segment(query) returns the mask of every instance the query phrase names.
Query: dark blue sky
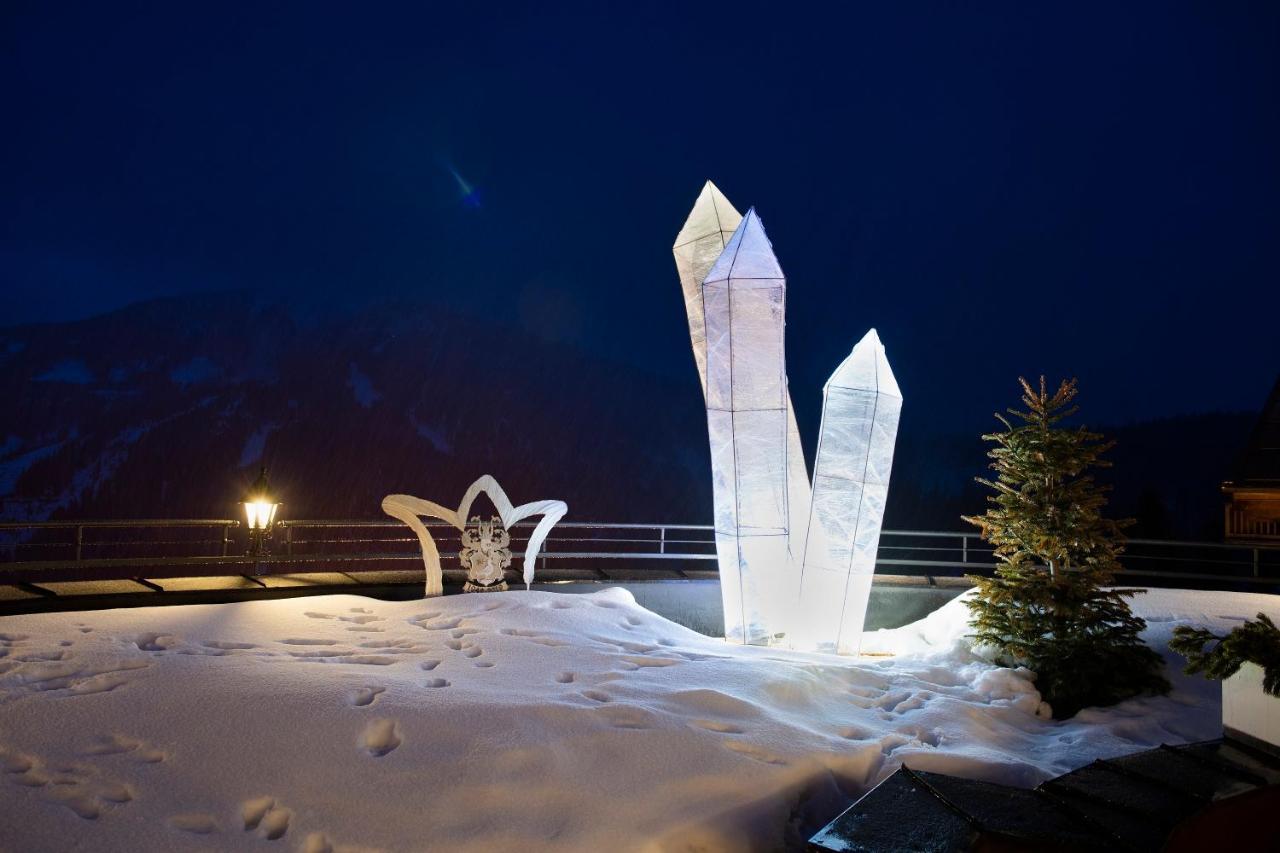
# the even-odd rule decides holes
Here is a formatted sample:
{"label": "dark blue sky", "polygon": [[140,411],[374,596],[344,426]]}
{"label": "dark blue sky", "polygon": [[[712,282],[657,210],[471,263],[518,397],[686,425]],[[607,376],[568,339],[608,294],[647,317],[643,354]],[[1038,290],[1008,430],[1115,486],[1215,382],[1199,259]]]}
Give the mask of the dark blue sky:
{"label": "dark blue sky", "polygon": [[4,120],[0,268],[5,322],[71,319],[166,293],[238,289],[341,303],[380,294],[415,296],[518,322],[547,336],[692,381],[694,375],[670,245],[703,180],[713,178],[738,207],[757,206],[789,280],[788,353],[793,391],[802,410],[816,407],[822,381],[870,325],[878,327],[914,415],[967,426],[1015,396],[1017,374],[1078,375],[1094,422],[1260,405],[1280,364],[1280,3],[835,4],[572,4],[250,4],[6,3],[2,15]]}

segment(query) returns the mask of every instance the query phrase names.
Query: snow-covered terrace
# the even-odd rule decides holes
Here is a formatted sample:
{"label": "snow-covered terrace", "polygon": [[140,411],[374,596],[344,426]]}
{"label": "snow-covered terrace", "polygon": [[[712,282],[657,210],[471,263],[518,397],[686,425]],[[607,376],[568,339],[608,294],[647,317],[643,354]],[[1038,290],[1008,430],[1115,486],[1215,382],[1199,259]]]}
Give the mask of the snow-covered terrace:
{"label": "snow-covered terrace", "polygon": [[[25,850],[247,849],[350,850],[768,850],[800,841],[900,764],[1026,787],[1097,758],[1220,735],[1218,684],[1168,670],[1175,690],[1056,722],[1047,718],[1029,674],[995,667],[969,648],[961,600],[903,628],[867,633],[860,659],[728,645],[685,628],[638,606],[625,589],[579,595],[521,591],[396,602],[342,594],[209,605],[6,616],[0,622],[0,755],[6,789],[0,805],[6,847]],[[1280,619],[1280,597],[1252,593],[1151,590],[1134,607],[1150,623],[1144,638],[1161,651],[1178,623],[1225,629],[1260,611]]]}

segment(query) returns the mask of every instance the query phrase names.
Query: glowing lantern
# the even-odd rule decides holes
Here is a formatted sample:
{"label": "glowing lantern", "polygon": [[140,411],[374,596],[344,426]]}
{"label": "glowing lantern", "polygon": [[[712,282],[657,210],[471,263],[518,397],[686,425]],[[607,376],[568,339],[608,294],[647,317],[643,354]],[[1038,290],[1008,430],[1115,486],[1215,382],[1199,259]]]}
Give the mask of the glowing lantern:
{"label": "glowing lantern", "polygon": [[242,503],[244,507],[249,534],[249,554],[265,554],[267,550],[266,543],[269,537],[280,504],[270,492],[265,466],[260,471],[259,476]]}

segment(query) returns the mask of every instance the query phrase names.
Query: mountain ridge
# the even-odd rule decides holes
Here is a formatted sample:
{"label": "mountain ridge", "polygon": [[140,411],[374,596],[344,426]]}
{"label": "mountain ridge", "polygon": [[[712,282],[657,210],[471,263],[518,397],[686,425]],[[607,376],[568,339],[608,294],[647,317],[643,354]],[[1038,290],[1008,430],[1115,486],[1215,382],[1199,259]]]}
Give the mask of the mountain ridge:
{"label": "mountain ridge", "polygon": [[[711,515],[711,488],[703,406],[692,364],[684,382],[625,363],[605,361],[573,346],[426,302],[402,299],[347,305],[276,300],[226,292],[167,297],[64,323],[25,324],[0,328],[0,393],[15,404],[0,412],[0,516],[9,521],[67,517],[236,517],[240,496],[264,463],[290,517],[379,517],[381,496],[400,491],[448,502],[480,474],[493,473],[516,500],[565,498],[577,520],[708,523]],[[1212,539],[1221,532],[1218,487],[1256,417],[1249,413],[1210,413],[1104,428],[1119,443],[1102,478],[1115,485],[1114,515],[1140,516],[1140,534]],[[985,450],[979,436],[958,434],[913,412],[907,398],[886,519],[887,528],[961,529],[960,513],[980,511],[984,495],[972,478],[985,473]]]}

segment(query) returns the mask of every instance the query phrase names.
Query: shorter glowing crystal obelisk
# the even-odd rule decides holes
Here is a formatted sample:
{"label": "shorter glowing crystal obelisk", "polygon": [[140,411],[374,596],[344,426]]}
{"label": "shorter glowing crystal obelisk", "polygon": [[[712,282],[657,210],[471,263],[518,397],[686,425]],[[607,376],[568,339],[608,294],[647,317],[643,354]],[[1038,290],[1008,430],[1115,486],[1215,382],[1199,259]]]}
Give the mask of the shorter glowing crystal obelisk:
{"label": "shorter glowing crystal obelisk", "polygon": [[806,550],[799,583],[799,610],[791,639],[793,647],[844,654],[858,654],[875,565],[902,402],[902,396],[876,332],[872,328],[825,384],[823,412],[813,480],[813,493]]}
{"label": "shorter glowing crystal obelisk", "polygon": [[783,641],[796,597],[796,562],[792,560],[788,540],[788,407],[784,349],[785,279],[758,216],[750,209],[705,278],[702,288],[707,348],[706,367],[706,402],[712,466],[715,530],[727,641],[763,645]]}

